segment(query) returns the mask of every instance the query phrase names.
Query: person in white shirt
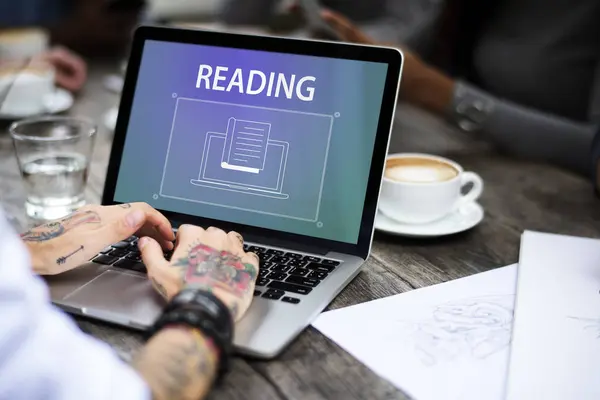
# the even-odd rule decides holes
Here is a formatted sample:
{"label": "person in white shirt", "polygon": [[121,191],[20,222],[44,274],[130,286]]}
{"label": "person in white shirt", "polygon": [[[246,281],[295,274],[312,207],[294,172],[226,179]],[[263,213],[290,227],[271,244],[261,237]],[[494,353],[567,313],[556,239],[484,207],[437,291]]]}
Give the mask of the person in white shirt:
{"label": "person in white shirt", "polygon": [[[248,308],[252,299],[259,261],[255,253],[244,253],[242,236],[235,232],[226,233],[220,229],[181,225],[175,238],[169,220],[144,202],[111,206],[89,205],[64,218],[43,225],[17,236],[0,212],[0,307],[2,318],[0,325],[0,400],[163,399],[199,399],[207,394],[231,345],[231,325],[226,333],[208,329],[193,318],[203,315],[202,302],[222,307],[213,322],[238,320]],[[155,327],[154,333],[130,365],[122,361],[110,347],[81,332],[71,318],[51,305],[47,287],[38,275],[47,274],[54,275],[75,268],[109,245],[132,236],[140,236],[139,247],[150,278],[157,291],[164,296],[173,312],[167,309]],[[185,300],[183,295],[193,294],[195,303],[184,304],[186,313],[192,313],[192,318],[177,320],[177,304]],[[163,257],[163,252],[175,249],[170,262]],[[78,248],[83,249],[64,260],[65,255]]]}

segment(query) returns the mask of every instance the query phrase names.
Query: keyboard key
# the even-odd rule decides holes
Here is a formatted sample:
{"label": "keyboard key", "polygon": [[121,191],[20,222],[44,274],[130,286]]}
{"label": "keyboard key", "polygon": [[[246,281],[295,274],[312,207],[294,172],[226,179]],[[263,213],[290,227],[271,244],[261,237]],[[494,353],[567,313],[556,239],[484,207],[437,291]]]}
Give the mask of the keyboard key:
{"label": "keyboard key", "polygon": [[308,278],[322,280],[326,278],[328,274],[326,272],[312,271],[308,276]]}
{"label": "keyboard key", "polygon": [[281,250],[272,249],[268,249],[266,253],[276,255],[283,256],[285,252]]}
{"label": "keyboard key", "polygon": [[248,252],[248,251],[250,247],[249,245],[245,244],[243,246],[243,250],[247,252]]}
{"label": "keyboard key", "polygon": [[275,293],[267,292],[261,296],[264,298],[274,300],[279,300],[282,296],[283,295],[279,293]]}
{"label": "keyboard key", "polygon": [[265,248],[257,246],[250,246],[248,251],[250,252],[254,252],[258,254],[260,253],[264,253],[266,250]]}
{"label": "keyboard key", "polygon": [[269,282],[269,280],[265,278],[259,278],[256,283],[257,286],[266,286]]}
{"label": "keyboard key", "polygon": [[281,298],[281,301],[293,304],[298,304],[300,301],[300,299],[292,297],[284,296],[286,297]]}
{"label": "keyboard key", "polygon": [[105,255],[101,255],[94,258],[93,262],[106,265],[110,265],[116,261],[118,260],[118,258]]}
{"label": "keyboard key", "polygon": [[297,259],[292,259],[285,265],[289,265],[295,267],[305,267],[309,262],[305,260]]}
{"label": "keyboard key", "polygon": [[255,298],[256,296],[260,296],[262,292],[259,290],[255,290],[254,293]]}
{"label": "keyboard key", "polygon": [[272,272],[266,277],[267,279],[283,281],[288,275],[284,273],[276,272]]}
{"label": "keyboard key", "polygon": [[261,266],[265,263],[270,261],[270,260],[273,256],[268,254],[262,253],[258,254],[258,255],[260,262],[260,266]]}
{"label": "keyboard key", "polygon": [[121,242],[116,243],[111,246],[114,248],[121,249],[125,249],[129,247],[130,245],[130,243],[125,241],[121,241]]}
{"label": "keyboard key", "polygon": [[295,267],[289,273],[292,275],[303,277],[307,276],[310,272],[308,269]]}
{"label": "keyboard key", "polygon": [[320,258],[312,256],[304,256],[304,260],[312,262],[320,262],[321,260]]}
{"label": "keyboard key", "polygon": [[286,273],[293,267],[286,265],[281,265],[273,264],[275,265],[271,267],[271,271],[276,272]]}
{"label": "keyboard key", "polygon": [[141,258],[140,254],[130,253],[124,257],[130,260],[141,262]]}
{"label": "keyboard key", "polygon": [[307,287],[293,284],[289,283],[276,281],[273,281],[268,284],[269,288],[277,289],[289,292],[305,295],[311,292],[312,288]]}
{"label": "keyboard key", "polygon": [[105,248],[101,251],[100,250],[100,254],[106,254],[112,251],[114,249],[110,246]]}
{"label": "keyboard key", "polygon": [[285,256],[289,258],[296,259],[302,259],[303,255],[295,253],[286,253]]}
{"label": "keyboard key", "polygon": [[331,272],[336,268],[333,266],[327,265],[319,263],[311,262],[305,267],[311,270],[314,270],[324,272]]}
{"label": "keyboard key", "polygon": [[320,280],[308,278],[297,276],[289,276],[286,280],[286,282],[311,287],[316,287],[320,282]]}
{"label": "keyboard key", "polygon": [[259,267],[260,269],[265,270],[273,270],[273,268],[278,266],[278,264],[270,262],[267,262],[265,263]]}
{"label": "keyboard key", "polygon": [[271,272],[267,269],[259,269],[258,278],[266,278],[270,273]]}
{"label": "keyboard key", "polygon": [[270,293],[284,295],[285,293],[285,291],[277,289],[269,288],[267,291],[267,293]]}
{"label": "keyboard key", "polygon": [[279,264],[285,264],[290,261],[290,259],[286,257],[278,256],[274,256],[269,260],[272,262]]}
{"label": "keyboard key", "polygon": [[120,249],[113,249],[108,255],[115,257],[123,257],[125,256],[130,253],[126,250]]}
{"label": "keyboard key", "polygon": [[125,241],[130,243],[133,242],[137,241],[137,237],[136,236],[132,236],[126,239],[125,240]]}
{"label": "keyboard key", "polygon": [[341,263],[339,261],[331,260],[330,260],[325,259],[320,262],[325,265],[337,266]]}

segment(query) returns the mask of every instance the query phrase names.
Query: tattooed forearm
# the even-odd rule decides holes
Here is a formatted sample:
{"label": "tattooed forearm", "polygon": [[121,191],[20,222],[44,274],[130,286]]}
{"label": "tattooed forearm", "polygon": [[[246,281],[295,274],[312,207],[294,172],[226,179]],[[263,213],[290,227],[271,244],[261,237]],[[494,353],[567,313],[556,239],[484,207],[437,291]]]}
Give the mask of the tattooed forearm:
{"label": "tattooed forearm", "polygon": [[131,208],[131,204],[127,203],[122,203],[124,204],[119,204],[118,206],[125,209]]}
{"label": "tattooed forearm", "polygon": [[68,259],[69,258],[79,252],[84,250],[84,246],[82,244],[81,246],[72,252],[64,256],[59,258],[56,260],[56,264],[60,265],[65,264]]}
{"label": "tattooed forearm", "polygon": [[24,242],[44,242],[61,236],[70,230],[78,226],[86,224],[99,224],[101,221],[100,217],[96,211],[78,211],[57,221],[53,221],[32,229],[20,235]]}
{"label": "tattooed forearm", "polygon": [[242,263],[240,258],[228,252],[222,252],[202,244],[193,245],[186,256],[176,261],[175,265],[186,268],[185,279],[186,285],[191,286],[215,289],[217,288],[229,293],[237,297],[243,297],[251,287],[251,283],[255,278],[257,273],[257,269],[254,265],[247,263]]}
{"label": "tattooed forearm", "polygon": [[174,327],[165,329],[152,338],[134,361],[133,365],[147,382],[153,393],[153,398],[157,400],[168,399],[176,400],[183,399],[198,399],[203,397],[208,391],[215,376],[218,353],[212,341],[203,337],[198,331],[183,327]]}

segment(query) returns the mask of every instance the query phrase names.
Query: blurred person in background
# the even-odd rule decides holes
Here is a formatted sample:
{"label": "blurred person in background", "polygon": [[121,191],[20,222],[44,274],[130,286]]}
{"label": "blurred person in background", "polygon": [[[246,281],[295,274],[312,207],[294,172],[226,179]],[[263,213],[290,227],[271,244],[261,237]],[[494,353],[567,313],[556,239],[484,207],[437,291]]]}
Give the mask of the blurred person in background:
{"label": "blurred person in background", "polygon": [[[428,0],[388,0],[371,4],[381,16],[379,20],[383,26],[395,20],[397,30],[371,31],[378,20],[358,18],[361,8],[372,3],[356,0],[324,0],[322,18],[336,30],[344,41],[366,44],[384,44],[401,48],[406,56],[400,90],[401,99],[446,119],[462,130],[489,140],[506,153],[531,160],[551,163],[586,175],[590,174],[589,161],[590,146],[600,118],[600,3],[596,0],[580,0],[573,2],[562,0],[447,0],[441,3]],[[243,0],[227,0],[226,14],[234,15]],[[253,0],[245,3],[270,2],[280,3],[276,0]],[[301,11],[295,6],[293,15]]]}
{"label": "blurred person in background", "polygon": [[48,30],[52,43],[60,44],[85,56],[113,56],[120,55],[129,45],[132,32],[137,23],[145,4],[144,0],[1,0],[0,5],[0,27],[5,28],[30,27],[35,26],[44,28]]}

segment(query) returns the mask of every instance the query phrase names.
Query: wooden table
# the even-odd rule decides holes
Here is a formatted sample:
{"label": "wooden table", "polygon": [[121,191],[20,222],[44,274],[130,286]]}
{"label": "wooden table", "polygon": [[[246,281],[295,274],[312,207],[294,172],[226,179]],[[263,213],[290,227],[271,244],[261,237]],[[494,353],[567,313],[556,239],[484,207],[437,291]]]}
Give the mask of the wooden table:
{"label": "wooden table", "polygon": [[[600,236],[600,202],[593,196],[591,185],[582,178],[553,167],[525,162],[501,156],[491,151],[490,147],[450,128],[443,123],[415,109],[400,105],[391,147],[392,151],[425,151],[449,156],[482,176],[487,186],[480,202],[486,210],[485,220],[471,231],[450,237],[426,240],[413,240],[376,234],[372,254],[359,276],[335,299],[330,308],[340,308],[465,276],[517,262],[521,231],[527,229],[594,237]],[[233,399],[373,399],[406,398],[401,392],[369,370],[315,330],[309,327],[277,360],[266,362],[237,358],[223,386],[212,392],[211,398],[220,400]],[[0,198],[5,207],[24,228],[23,192],[9,136],[2,133],[0,140]],[[79,97],[71,113],[94,118],[99,121],[104,113],[118,102],[118,96],[107,92],[102,86],[102,77],[118,68],[110,66],[97,66],[91,70],[91,82]],[[100,127],[87,194],[89,201],[99,202],[113,134]],[[122,353],[130,354],[140,347],[140,335],[95,322],[79,321],[82,329],[109,343]]]}

